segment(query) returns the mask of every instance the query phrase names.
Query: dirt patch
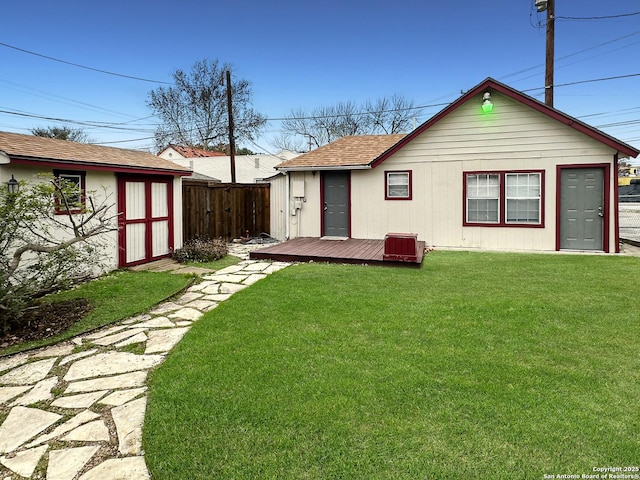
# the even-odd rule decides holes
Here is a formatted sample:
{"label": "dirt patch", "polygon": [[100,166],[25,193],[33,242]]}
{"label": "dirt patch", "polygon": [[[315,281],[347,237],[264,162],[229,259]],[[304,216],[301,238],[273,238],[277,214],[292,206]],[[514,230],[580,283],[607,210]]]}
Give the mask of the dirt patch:
{"label": "dirt patch", "polygon": [[4,348],[27,341],[43,339],[56,335],[66,330],[78,321],[85,317],[92,309],[87,299],[81,298],[48,304],[44,304],[32,309],[27,310],[14,325],[12,329],[0,337],[0,348]]}

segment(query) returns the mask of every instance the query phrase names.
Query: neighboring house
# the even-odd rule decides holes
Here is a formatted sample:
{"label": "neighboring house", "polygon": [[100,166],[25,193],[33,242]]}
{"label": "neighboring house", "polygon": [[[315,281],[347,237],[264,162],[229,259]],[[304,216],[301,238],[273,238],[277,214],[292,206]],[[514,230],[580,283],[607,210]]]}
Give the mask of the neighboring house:
{"label": "neighboring house", "polygon": [[[278,173],[274,167],[284,161],[294,158],[300,154],[284,150],[277,154],[235,155],[236,183],[262,183],[264,179],[272,176]],[[224,183],[231,183],[231,163],[230,156],[220,156],[198,157],[171,159],[176,163],[189,168],[195,172],[219,179]]]}
{"label": "neighboring house", "polygon": [[224,156],[224,153],[209,151],[190,146],[183,146],[171,144],[158,153],[158,156],[167,160],[174,160],[188,158],[196,158],[220,156]]}
{"label": "neighboring house", "polygon": [[382,239],[389,232],[415,233],[430,246],[455,248],[542,251],[571,250],[618,251],[619,243],[617,188],[618,159],[638,156],[638,150],[588,125],[490,78],[476,86],[408,135],[364,136],[346,137],[281,164],[276,168],[289,176],[286,237],[348,237],[366,239]]}
{"label": "neighboring house", "polygon": [[111,209],[114,216],[119,214],[118,221],[119,230],[104,239],[108,245],[109,268],[125,267],[149,262],[169,255],[172,249],[182,247],[182,210],[181,177],[192,174],[189,170],[150,153],[64,141],[28,135],[0,132],[0,180],[4,185],[13,175],[16,180],[32,183],[40,181],[36,175],[43,173],[49,173],[79,185],[82,191],[94,197],[96,205],[103,201],[113,205]]}

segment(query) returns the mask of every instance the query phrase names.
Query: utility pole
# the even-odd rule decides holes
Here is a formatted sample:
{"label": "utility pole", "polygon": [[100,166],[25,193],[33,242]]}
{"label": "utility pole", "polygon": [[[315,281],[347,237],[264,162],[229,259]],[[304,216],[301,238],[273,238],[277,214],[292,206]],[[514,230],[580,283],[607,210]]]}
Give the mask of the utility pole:
{"label": "utility pole", "polygon": [[226,71],[227,96],[228,116],[229,141],[230,155],[231,183],[236,183],[235,153],[234,131],[234,127],[232,109],[232,96],[231,79],[231,75],[230,71]]}
{"label": "utility pole", "polygon": [[545,104],[553,108],[554,100],[554,54],[555,4],[554,6],[555,0],[548,0],[547,11],[546,40],[546,62],[545,85]]}
{"label": "utility pole", "polygon": [[538,12],[542,12],[546,10],[547,14],[546,25],[546,59],[545,82],[545,104],[553,108],[554,98],[554,93],[553,89],[554,81],[554,56],[555,4],[555,0],[535,0],[535,5]]}

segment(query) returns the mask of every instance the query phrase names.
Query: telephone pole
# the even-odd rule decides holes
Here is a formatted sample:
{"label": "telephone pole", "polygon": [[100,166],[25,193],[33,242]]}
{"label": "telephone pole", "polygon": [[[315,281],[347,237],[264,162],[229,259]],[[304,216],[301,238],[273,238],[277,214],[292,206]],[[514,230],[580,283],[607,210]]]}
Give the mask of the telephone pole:
{"label": "telephone pole", "polygon": [[554,62],[555,8],[555,0],[535,0],[535,5],[538,12],[542,12],[546,10],[547,14],[546,25],[546,58],[545,81],[545,104],[553,108],[554,98],[554,93],[553,89],[554,81]]}
{"label": "telephone pole", "polygon": [[235,155],[235,150],[234,133],[233,129],[234,127],[232,109],[232,96],[231,79],[231,75],[230,71],[226,71],[227,95],[228,117],[229,140],[230,158],[231,179],[231,183],[236,183]]}

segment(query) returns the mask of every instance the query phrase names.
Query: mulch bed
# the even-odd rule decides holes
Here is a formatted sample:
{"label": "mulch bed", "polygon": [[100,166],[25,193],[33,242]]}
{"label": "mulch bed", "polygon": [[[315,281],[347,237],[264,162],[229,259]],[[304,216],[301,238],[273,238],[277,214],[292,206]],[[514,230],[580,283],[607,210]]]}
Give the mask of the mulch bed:
{"label": "mulch bed", "polygon": [[66,330],[75,323],[85,317],[92,309],[88,299],[82,298],[62,301],[50,304],[44,304],[28,310],[13,324],[13,328],[4,334],[0,333],[0,348],[5,348],[22,342],[47,338],[58,334]]}

